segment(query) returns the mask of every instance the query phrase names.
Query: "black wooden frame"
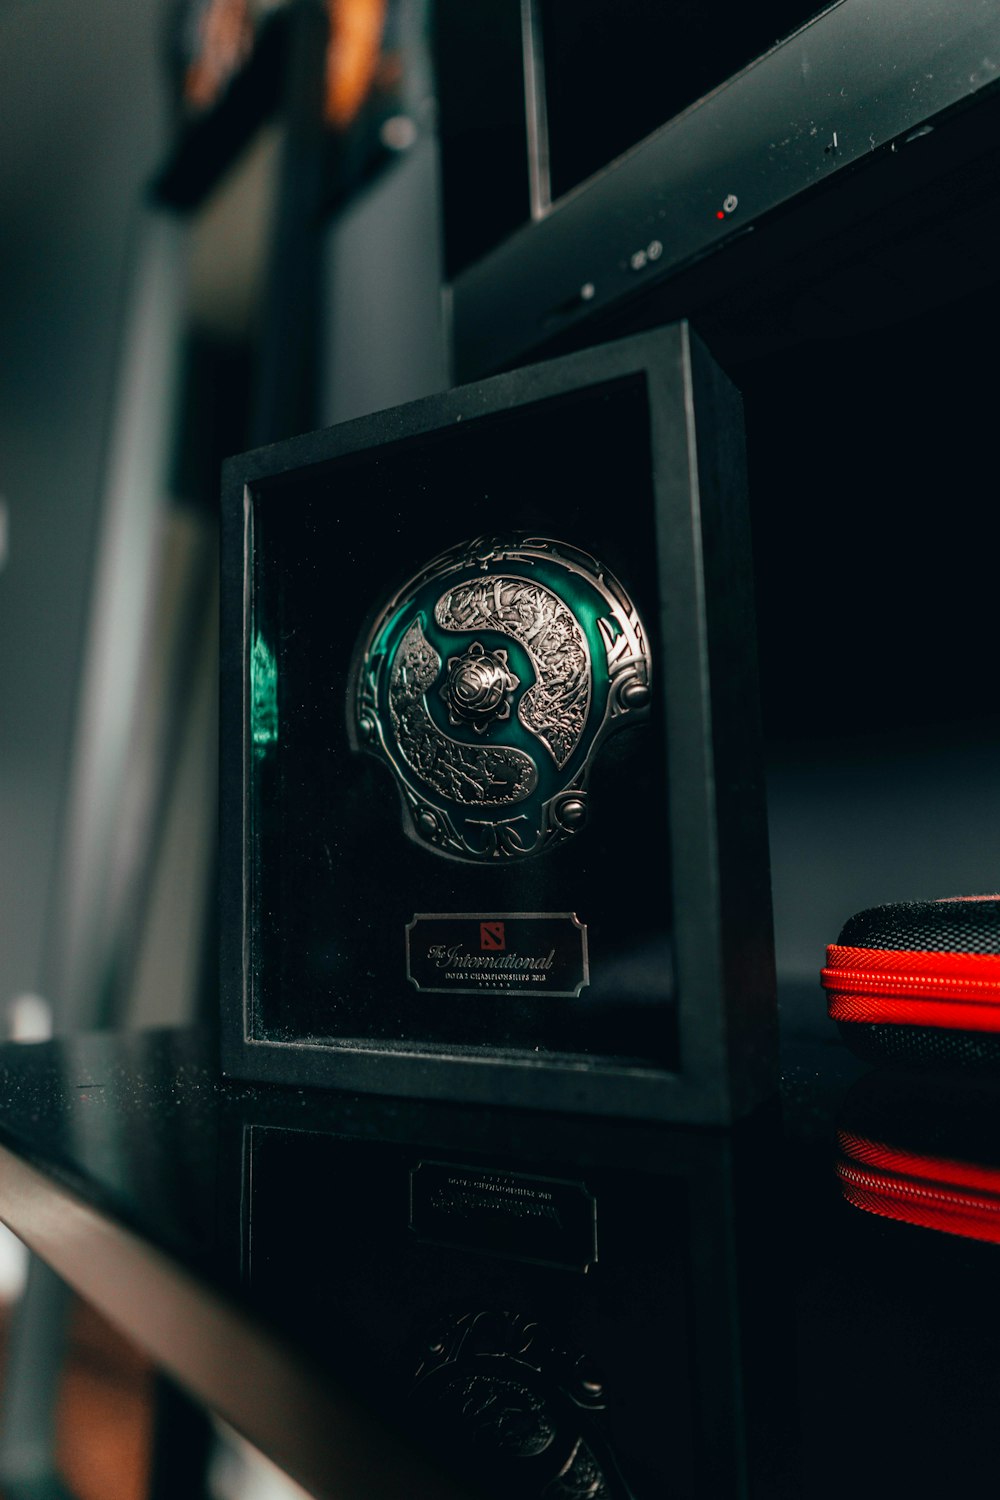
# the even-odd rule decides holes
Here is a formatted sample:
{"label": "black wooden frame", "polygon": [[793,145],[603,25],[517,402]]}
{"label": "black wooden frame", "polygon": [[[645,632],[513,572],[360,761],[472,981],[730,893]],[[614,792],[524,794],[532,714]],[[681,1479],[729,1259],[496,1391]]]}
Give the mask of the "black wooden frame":
{"label": "black wooden frame", "polygon": [[[223,1071],[231,1076],[406,1095],[721,1124],[742,1115],[777,1086],[777,1040],[766,828],[757,692],[740,397],[684,323],[525,369],[232,458],[224,468],[222,553],[221,848],[221,982]],[[526,1056],[370,1042],[278,1041],[251,1035],[249,636],[253,498],[256,488],[406,439],[446,430],[455,423],[638,376],[645,382],[650,420],[665,708],[680,1068],[676,1071],[566,1055]]]}

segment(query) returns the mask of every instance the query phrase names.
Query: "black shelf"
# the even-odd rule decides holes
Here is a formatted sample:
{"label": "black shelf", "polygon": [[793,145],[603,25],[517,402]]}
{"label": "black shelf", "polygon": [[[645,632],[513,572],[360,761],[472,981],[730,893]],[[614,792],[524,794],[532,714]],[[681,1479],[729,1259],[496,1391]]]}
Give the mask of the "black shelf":
{"label": "black shelf", "polygon": [[[612,319],[628,325],[630,308],[643,304],[642,327],[661,320],[657,297],[674,300],[672,287],[681,276],[709,274],[717,292],[732,291],[759,235],[772,237],[771,265],[777,257],[770,228],[777,215],[791,233],[777,249],[783,258],[798,255],[803,231],[789,210],[802,208],[807,219],[813,195],[874,162],[882,167],[882,189],[895,196],[895,168],[922,151],[924,140],[954,109],[987,101],[997,81],[998,16],[990,0],[976,0],[959,14],[943,0],[914,0],[904,29],[892,0],[843,0],[566,194],[537,222],[525,224],[452,283],[455,377],[465,381],[599,337],[599,327]],[[831,211],[829,199],[805,248],[813,256],[834,223],[842,226],[851,214],[850,200]],[[681,299],[685,317],[696,311],[689,297]]]}

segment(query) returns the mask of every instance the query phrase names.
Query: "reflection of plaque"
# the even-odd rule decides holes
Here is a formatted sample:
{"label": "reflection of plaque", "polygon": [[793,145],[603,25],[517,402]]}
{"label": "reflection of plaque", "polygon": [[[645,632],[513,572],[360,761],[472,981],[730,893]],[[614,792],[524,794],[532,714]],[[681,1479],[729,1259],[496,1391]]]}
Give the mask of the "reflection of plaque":
{"label": "reflection of plaque", "polygon": [[526,1500],[632,1500],[632,1491],[623,1478],[605,1428],[605,1416],[609,1403],[604,1381],[587,1355],[566,1347],[567,1341],[534,1319],[517,1312],[488,1310],[445,1317],[425,1333],[410,1399],[412,1413],[422,1432],[455,1457],[486,1494],[526,1496]]}
{"label": "reflection of plaque", "polygon": [[443,855],[466,860],[505,861],[544,852],[579,831],[587,818],[587,788],[591,764],[608,735],[642,717],[650,697],[650,660],[645,631],[625,591],[598,561],[561,541],[523,535],[482,538],[453,547],[427,565],[388,600],[360,649],[351,719],[359,746],[387,761],[399,784],[408,833]]}
{"label": "reflection of plaque", "polygon": [[223,1063],[230,1074],[382,1091],[706,1121],[728,1119],[768,1089],[774,1061],[765,829],[759,762],[738,397],[682,326],[587,352],[242,456],[227,465],[223,549]]}
{"label": "reflection of plaque", "polygon": [[780,1233],[782,1176],[760,1168],[781,1158],[778,1112],[763,1109],[732,1131],[701,1130],[410,1100],[335,1095],[324,1100],[290,1088],[235,1091],[222,1140],[228,1195],[219,1225],[240,1235],[229,1247],[253,1307],[364,1404],[446,1463],[472,1493],[503,1497],[702,1500],[738,1496],[799,1497],[812,1492],[779,1472],[794,1443],[795,1369],[788,1248]]}
{"label": "reflection of plaque", "polygon": [[490,1171],[452,1163],[421,1161],[410,1175],[410,1227],[421,1240],[515,1258],[524,1261],[586,1271],[597,1260],[596,1203],[591,1193],[580,1183],[517,1173]]}

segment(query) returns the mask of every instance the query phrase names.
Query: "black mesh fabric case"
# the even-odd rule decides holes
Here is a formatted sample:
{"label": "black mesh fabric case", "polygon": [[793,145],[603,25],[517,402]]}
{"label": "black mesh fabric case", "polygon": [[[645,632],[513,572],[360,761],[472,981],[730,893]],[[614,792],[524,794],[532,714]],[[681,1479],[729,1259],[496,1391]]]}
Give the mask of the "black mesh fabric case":
{"label": "black mesh fabric case", "polygon": [[850,1048],[865,1059],[906,1063],[953,1063],[973,1065],[1000,1062],[1000,894],[883,905],[865,910],[848,919],[835,944],[829,947],[821,981],[828,994],[829,1011]]}

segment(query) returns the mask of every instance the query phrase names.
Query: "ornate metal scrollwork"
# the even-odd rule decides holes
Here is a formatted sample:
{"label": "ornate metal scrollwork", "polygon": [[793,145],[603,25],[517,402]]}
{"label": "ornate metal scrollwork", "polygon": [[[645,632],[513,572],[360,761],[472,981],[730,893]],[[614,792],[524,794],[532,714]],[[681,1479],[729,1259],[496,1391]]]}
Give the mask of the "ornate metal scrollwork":
{"label": "ornate metal scrollwork", "polygon": [[377,756],[392,769],[402,793],[407,833],[443,855],[476,862],[506,861],[549,850],[586,824],[589,771],[607,735],[644,715],[650,698],[650,657],[646,634],[628,595],[607,569],[589,554],[560,541],[520,534],[465,542],[436,557],[388,601],[357,650],[349,712],[354,746]]}

